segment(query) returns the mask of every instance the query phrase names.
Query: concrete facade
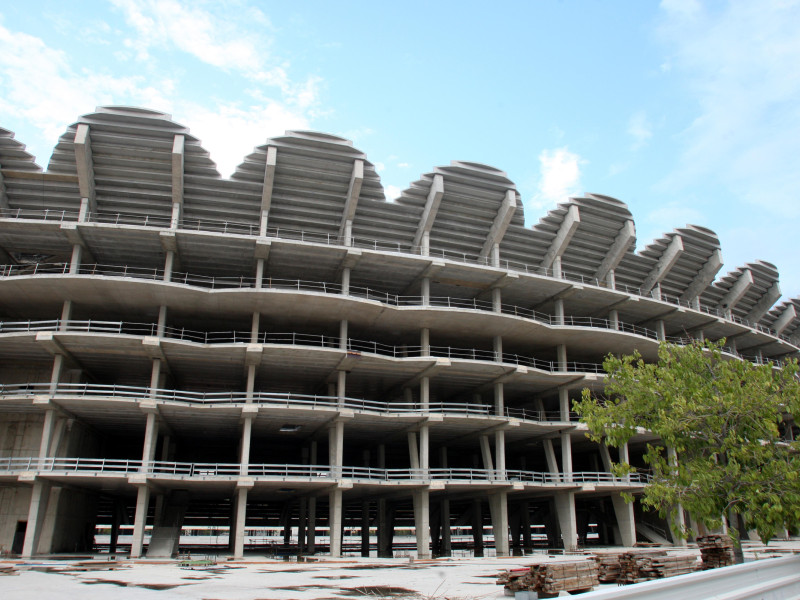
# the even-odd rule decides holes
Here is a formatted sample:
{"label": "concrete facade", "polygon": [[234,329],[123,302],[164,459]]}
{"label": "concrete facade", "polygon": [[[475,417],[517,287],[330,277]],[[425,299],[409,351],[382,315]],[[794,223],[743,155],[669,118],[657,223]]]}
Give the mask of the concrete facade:
{"label": "concrete facade", "polygon": [[773,307],[780,294],[775,266],[757,260],[716,279],[723,264],[718,239],[709,229],[691,225],[674,230],[636,254],[634,221],[624,202],[597,194],[570,199],[526,229],[516,186],[499,169],[460,161],[425,173],[393,202],[386,202],[376,169],[348,140],[314,132],[290,132],[254,149],[229,180],[222,179],[197,139],[161,112],[111,106],[81,118],[62,135],[45,172],[6,130],[0,130],[0,449],[0,547],[26,555],[91,550],[96,525],[109,532],[110,550],[115,551],[124,528],[132,556],[174,551],[181,528],[221,530],[234,557],[260,544],[260,531],[280,528],[283,543],[295,551],[391,555],[402,532],[413,532],[418,556],[447,555],[459,543],[481,554],[492,543],[500,555],[539,543],[572,548],[590,539],[628,544],[636,538],[635,510],[619,494],[642,492],[646,474],[619,479],[609,472],[610,461],[627,458],[637,467],[650,436],[643,434],[619,451],[589,443],[569,407],[583,388],[601,390],[603,355],[636,351],[653,360],[660,340],[728,339],[730,355],[753,362],[798,355],[799,322],[794,299]]}

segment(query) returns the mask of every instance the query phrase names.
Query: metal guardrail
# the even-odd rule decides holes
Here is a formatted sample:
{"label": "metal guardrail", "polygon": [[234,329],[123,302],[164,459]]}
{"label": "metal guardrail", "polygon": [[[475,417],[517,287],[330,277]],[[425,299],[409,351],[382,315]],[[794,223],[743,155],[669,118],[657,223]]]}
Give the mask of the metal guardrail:
{"label": "metal guardrail", "polygon": [[373,481],[426,481],[434,479],[438,481],[518,481],[545,485],[599,483],[630,485],[647,484],[650,476],[644,473],[634,474],[627,478],[619,478],[605,472],[579,472],[561,475],[541,472],[458,468],[433,468],[429,469],[399,468],[378,468],[349,466],[278,464],[249,464],[244,470],[239,463],[198,463],[163,461],[144,462],[140,460],[90,458],[53,458],[19,457],[15,458],[0,458],[0,472],[75,473],[86,473],[116,475],[143,474],[151,476],[170,475],[185,477],[238,477],[242,475],[257,477],[324,479],[349,479]]}
{"label": "metal guardrail", "polygon": [[[278,408],[313,409],[343,409],[381,414],[431,413],[476,416],[496,416],[494,405],[488,404],[445,402],[432,402],[426,406],[416,403],[378,401],[345,397],[269,392],[255,392],[250,396],[245,392],[198,392],[168,389],[153,389],[146,387],[77,383],[59,383],[54,387],[47,383],[23,383],[19,384],[0,384],[0,397],[32,396],[40,395],[134,399],[144,399],[202,405],[221,405],[250,403]],[[536,422],[561,422],[560,411],[542,411],[525,408],[505,407],[503,416]],[[569,421],[579,421],[577,413],[570,412]]]}
{"label": "metal guardrail", "polygon": [[[570,361],[566,362],[550,361],[513,353],[497,353],[492,350],[443,346],[428,346],[427,351],[420,345],[396,346],[373,341],[348,338],[343,346],[340,337],[292,332],[259,332],[253,339],[252,332],[245,331],[202,332],[177,328],[164,327],[163,334],[166,338],[207,344],[220,343],[254,343],[331,348],[353,353],[364,353],[397,358],[413,358],[436,357],[455,359],[500,362],[526,366],[553,373],[566,372],[591,373],[603,373],[602,364]],[[157,324],[149,324],[106,321],[51,320],[47,321],[24,321],[0,322],[0,334],[39,331],[112,333],[138,335],[157,335],[159,331]]]}
{"label": "metal guardrail", "polygon": [[587,600],[673,600],[677,598],[704,600],[797,600],[800,596],[800,556],[785,557],[768,559],[634,584],[629,586],[586,593],[581,596]]}
{"label": "metal guardrail", "polygon": [[[170,217],[157,215],[96,212],[86,214],[87,222],[119,225],[123,224],[150,227],[167,228],[237,234],[251,236],[261,236],[260,225],[233,221],[183,217],[175,224]],[[496,263],[490,258],[467,253],[440,249],[430,249],[427,255],[468,264],[474,264],[579,283],[608,289],[608,285],[603,281],[579,274],[563,271],[557,273],[551,269],[516,261],[502,260]],[[637,287],[616,283],[614,289],[629,294],[695,310],[736,323],[775,337],[796,346],[800,343],[780,334],[763,325],[729,314],[712,307],[690,303],[656,291],[647,294]],[[266,237],[330,245],[346,246],[346,240],[337,234],[314,232],[284,228],[267,228]],[[77,211],[37,209],[0,209],[0,218],[60,221],[77,221],[80,215]],[[422,255],[421,246],[407,246],[399,243],[351,238],[349,246],[389,252]]]}

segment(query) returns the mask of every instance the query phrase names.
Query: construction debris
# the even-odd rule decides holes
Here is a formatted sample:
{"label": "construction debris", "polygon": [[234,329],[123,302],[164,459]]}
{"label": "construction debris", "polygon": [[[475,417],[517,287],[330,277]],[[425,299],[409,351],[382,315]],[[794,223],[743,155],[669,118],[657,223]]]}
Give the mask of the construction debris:
{"label": "construction debris", "polygon": [[583,560],[567,562],[556,562],[534,565],[524,568],[510,570],[500,574],[497,580],[497,584],[504,585],[505,589],[511,592],[524,591],[532,591],[537,593],[540,598],[556,597],[562,591],[573,592],[584,592],[599,584],[597,564],[593,561]]}
{"label": "construction debris", "polygon": [[696,541],[700,549],[702,560],[702,567],[704,570],[732,565],[735,564],[734,543],[730,536],[722,534],[709,534],[709,535],[698,537]]}

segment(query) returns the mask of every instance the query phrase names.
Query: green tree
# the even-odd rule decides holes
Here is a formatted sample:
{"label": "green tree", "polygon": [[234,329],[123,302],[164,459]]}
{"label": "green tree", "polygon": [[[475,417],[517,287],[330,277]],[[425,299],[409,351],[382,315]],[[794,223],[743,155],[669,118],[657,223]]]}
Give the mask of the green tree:
{"label": "green tree", "polygon": [[[678,505],[682,505],[697,521],[712,529],[720,526],[723,516],[740,515],[749,528],[754,528],[765,543],[783,528],[795,529],[800,521],[800,444],[784,439],[784,420],[787,416],[800,414],[800,384],[797,360],[789,360],[781,364],[758,365],[723,355],[724,340],[683,346],[661,343],[658,363],[646,363],[638,353],[620,357],[608,356],[603,364],[607,374],[604,396],[597,398],[585,389],[581,400],[574,403],[574,408],[588,428],[590,439],[618,447],[645,429],[660,438],[661,444],[648,444],[644,459],[651,469],[654,481],[644,489],[642,505],[659,511],[663,517],[674,516]],[[617,464],[614,468],[619,475],[632,470],[629,464]],[[665,449],[673,448],[677,455],[677,464]]]}

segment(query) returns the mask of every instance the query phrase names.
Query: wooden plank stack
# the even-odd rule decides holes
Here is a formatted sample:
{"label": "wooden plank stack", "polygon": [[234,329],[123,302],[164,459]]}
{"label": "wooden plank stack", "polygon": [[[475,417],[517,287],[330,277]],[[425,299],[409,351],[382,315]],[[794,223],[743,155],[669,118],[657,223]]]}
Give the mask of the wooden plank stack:
{"label": "wooden plank stack", "polygon": [[700,549],[702,560],[702,569],[709,569],[733,565],[735,561],[733,540],[728,535],[720,534],[709,534],[709,535],[698,537],[696,541]]}
{"label": "wooden plank stack", "polygon": [[598,570],[598,579],[600,583],[612,583],[617,581],[620,573],[620,561],[621,553],[606,553],[594,555],[594,559],[597,564]]}
{"label": "wooden plank stack", "polygon": [[502,584],[508,590],[512,592],[521,591],[535,591],[541,598],[557,596],[560,591],[574,592],[579,591],[586,591],[599,584],[597,564],[593,561],[581,560],[582,561],[557,562],[532,565],[525,569],[516,569],[501,573],[497,580],[497,584]]}
{"label": "wooden plank stack", "polygon": [[666,578],[693,572],[697,569],[697,558],[693,555],[676,555],[672,556],[664,554],[651,554],[635,556],[623,556],[618,582],[625,584],[637,583],[657,579]]}

